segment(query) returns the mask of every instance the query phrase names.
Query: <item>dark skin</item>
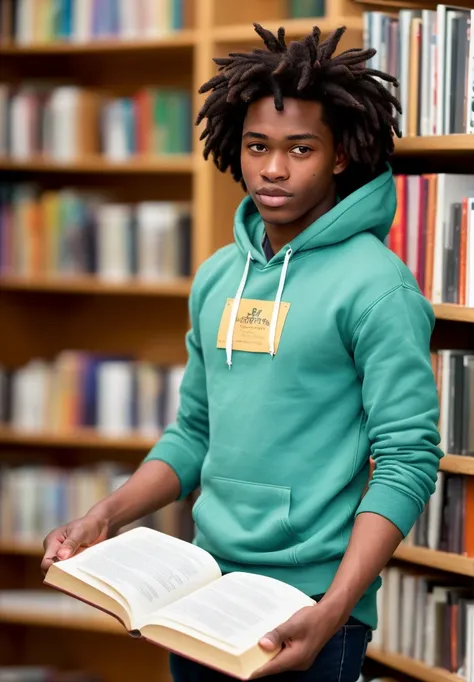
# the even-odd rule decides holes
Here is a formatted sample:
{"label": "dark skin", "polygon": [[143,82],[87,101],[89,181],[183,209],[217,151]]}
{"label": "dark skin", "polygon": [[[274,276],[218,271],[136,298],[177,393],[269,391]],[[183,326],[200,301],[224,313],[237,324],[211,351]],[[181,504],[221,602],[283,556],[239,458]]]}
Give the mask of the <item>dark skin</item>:
{"label": "dark skin", "polygon": [[[244,181],[262,217],[272,248],[275,253],[335,205],[336,199],[335,177],[347,167],[347,158],[343,150],[335,147],[333,135],[322,116],[323,112],[320,103],[286,99],[283,113],[275,110],[273,98],[265,98],[250,105],[244,124],[241,157]],[[281,651],[252,677],[259,678],[284,672],[308,669],[324,646],[347,621],[354,607],[388,562],[402,539],[402,534],[390,521],[374,513],[362,513],[356,519],[347,550],[331,585],[320,602],[297,612],[293,617],[260,640],[260,647],[269,652]],[[263,190],[281,196],[269,200],[260,194]]]}
{"label": "dark skin", "polygon": [[[250,105],[244,122],[241,153],[241,163],[243,176],[246,186],[262,217],[272,249],[276,253],[313,222],[333,208],[336,202],[336,176],[344,171],[348,164],[347,156],[341,146],[336,147],[331,129],[323,120],[323,109],[320,103],[289,98],[284,100],[284,111],[276,111],[273,97],[266,97]],[[290,194],[285,198],[283,205],[267,206],[268,200],[259,192],[268,192]],[[276,197],[270,202],[281,203]]]}

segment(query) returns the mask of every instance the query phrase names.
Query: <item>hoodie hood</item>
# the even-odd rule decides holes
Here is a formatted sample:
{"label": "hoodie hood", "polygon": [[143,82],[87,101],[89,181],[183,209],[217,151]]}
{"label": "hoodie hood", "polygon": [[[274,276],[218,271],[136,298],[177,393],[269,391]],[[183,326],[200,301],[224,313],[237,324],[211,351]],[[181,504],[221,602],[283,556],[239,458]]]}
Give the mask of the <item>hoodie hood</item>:
{"label": "hoodie hood", "polygon": [[[283,261],[289,248],[294,256],[300,252],[333,245],[352,237],[358,233],[369,232],[375,235],[380,241],[384,241],[389,232],[395,215],[397,202],[395,185],[391,168],[388,166],[386,171],[336,204],[336,206],[309,226],[282,249],[274,258]],[[237,247],[246,257],[250,254],[251,260],[263,266],[267,263],[262,247],[264,226],[253,200],[249,195],[241,203],[237,210],[234,225],[234,237]]]}

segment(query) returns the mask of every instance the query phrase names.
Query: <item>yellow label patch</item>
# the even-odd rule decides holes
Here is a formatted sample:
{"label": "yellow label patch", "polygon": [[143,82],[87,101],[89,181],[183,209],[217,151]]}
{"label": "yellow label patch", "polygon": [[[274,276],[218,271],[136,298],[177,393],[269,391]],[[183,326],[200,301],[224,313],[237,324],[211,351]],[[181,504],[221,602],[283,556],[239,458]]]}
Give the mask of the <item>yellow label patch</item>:
{"label": "yellow label patch", "polygon": [[[269,353],[270,326],[275,302],[254,299],[241,299],[234,329],[232,346],[233,350],[257,353]],[[218,332],[217,348],[225,348],[228,328],[234,299],[227,299],[222,316]],[[281,302],[277,321],[275,337],[275,353],[277,352],[285,321],[290,307],[289,303]]]}

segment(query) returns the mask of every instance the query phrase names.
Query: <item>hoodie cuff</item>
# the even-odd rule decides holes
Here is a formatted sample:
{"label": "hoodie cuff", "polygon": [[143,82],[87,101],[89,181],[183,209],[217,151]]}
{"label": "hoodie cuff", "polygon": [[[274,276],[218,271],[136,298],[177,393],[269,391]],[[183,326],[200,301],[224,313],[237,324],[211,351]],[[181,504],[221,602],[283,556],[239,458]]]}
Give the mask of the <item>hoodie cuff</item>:
{"label": "hoodie cuff", "polygon": [[184,499],[196,489],[200,482],[200,470],[197,471],[193,460],[190,464],[189,456],[182,449],[162,440],[155,445],[142,462],[153,461],[161,461],[167,464],[174,471],[180,482],[180,493],[178,500]]}
{"label": "hoodie cuff", "polygon": [[419,503],[409,496],[395,488],[387,485],[374,482],[371,486],[361,502],[356,512],[356,516],[361,513],[368,512],[375,513],[385,518],[395,525],[406,538],[412,527],[422,511],[419,506]]}

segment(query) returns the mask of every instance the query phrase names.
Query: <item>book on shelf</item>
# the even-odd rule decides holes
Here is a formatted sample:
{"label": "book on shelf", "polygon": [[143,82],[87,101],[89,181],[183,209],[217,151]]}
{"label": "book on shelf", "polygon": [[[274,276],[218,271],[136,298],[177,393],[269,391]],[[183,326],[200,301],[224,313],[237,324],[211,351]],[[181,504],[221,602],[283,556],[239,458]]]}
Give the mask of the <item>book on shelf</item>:
{"label": "book on shelf", "polygon": [[453,583],[453,579],[445,576],[441,577],[427,572],[421,573],[403,569],[398,566],[389,566],[382,572],[382,586],[377,593],[379,621],[378,627],[373,636],[373,645],[384,652],[403,655],[409,658],[420,661],[429,666],[436,666],[471,680],[474,673],[473,665],[474,645],[474,593],[472,587]]}
{"label": "book on shelf", "polygon": [[474,558],[474,480],[469,476],[450,474],[440,471],[438,477],[436,488],[424,510],[403,542],[403,545],[424,547],[436,551],[441,551]]}
{"label": "book on shelf", "polygon": [[15,666],[0,666],[0,682],[101,682],[101,678],[96,675],[89,672],[78,670],[68,670],[58,669],[51,666],[41,666],[23,665]]}
{"label": "book on shelf", "polygon": [[150,282],[189,276],[191,271],[191,210],[189,202],[146,201],[130,204],[114,202],[106,193],[82,191],[71,188],[44,190],[32,184],[7,185],[0,183],[0,275],[17,275],[23,277],[93,275],[106,282],[119,282],[134,279],[138,281]]}
{"label": "book on shelf", "polygon": [[398,206],[396,214],[386,243],[408,266],[414,275],[424,295],[435,304],[446,303],[474,306],[474,176],[457,174],[431,174],[427,175],[395,175]]}
{"label": "book on shelf", "polygon": [[401,101],[403,112],[399,119],[403,136],[474,133],[474,42],[470,40],[474,16],[474,10],[439,4],[435,9],[401,9],[397,16],[378,11],[364,13],[364,46],[377,48],[378,53],[368,64],[373,68],[397,76],[401,87],[395,92]]}
{"label": "book on shelf", "polygon": [[20,161],[36,158],[65,163],[100,155],[109,162],[125,161],[131,158],[190,153],[192,145],[192,114],[191,95],[187,90],[175,88],[143,87],[128,96],[119,97],[72,85],[59,85],[55,87],[47,83],[34,82],[17,85],[0,83],[0,156]]}
{"label": "book on shelf", "polygon": [[262,650],[258,643],[260,638],[304,607],[315,604],[312,599],[288,584],[256,574],[238,572],[222,575],[218,565],[209,553],[194,545],[150,529],[137,528],[87,549],[70,559],[53,563],[45,577],[45,583],[112,615],[120,621],[129,633],[241,679],[247,679],[277,653]]}
{"label": "book on shelf", "polygon": [[[127,482],[133,472],[133,467],[116,462],[108,461],[68,468],[30,463],[17,465],[12,455],[12,464],[7,465],[4,454],[4,463],[0,465],[0,552],[2,543],[13,545],[41,546],[43,539],[51,530],[86,514],[93,506]],[[177,501],[122,528],[119,532],[124,532],[133,527],[144,526],[191,542],[194,534],[194,524],[190,513],[195,494],[184,500]]]}
{"label": "book on shelf", "polygon": [[154,39],[192,25],[193,0],[106,0],[40,0],[2,0],[3,17],[2,26],[3,30],[0,34],[4,42],[12,41],[21,46],[58,42],[84,43],[101,40],[124,40]]}
{"label": "book on shelf", "polygon": [[325,8],[326,0],[288,0],[288,16],[291,18],[313,18],[325,16]]}
{"label": "book on shelf", "polygon": [[432,365],[436,381],[440,405],[440,411],[439,428],[441,440],[441,446],[444,451],[454,455],[474,456],[474,355],[471,351],[456,349],[443,349],[431,352]]}
{"label": "book on shelf", "polygon": [[53,362],[35,357],[22,367],[15,369],[0,367],[0,421],[17,429],[29,432],[72,432],[83,427],[95,429],[99,435],[106,437],[118,437],[134,433],[146,437],[157,438],[161,431],[175,419],[179,400],[179,390],[184,370],[183,366],[163,368],[148,362],[135,360],[120,356],[104,356],[78,351],[62,351]]}

